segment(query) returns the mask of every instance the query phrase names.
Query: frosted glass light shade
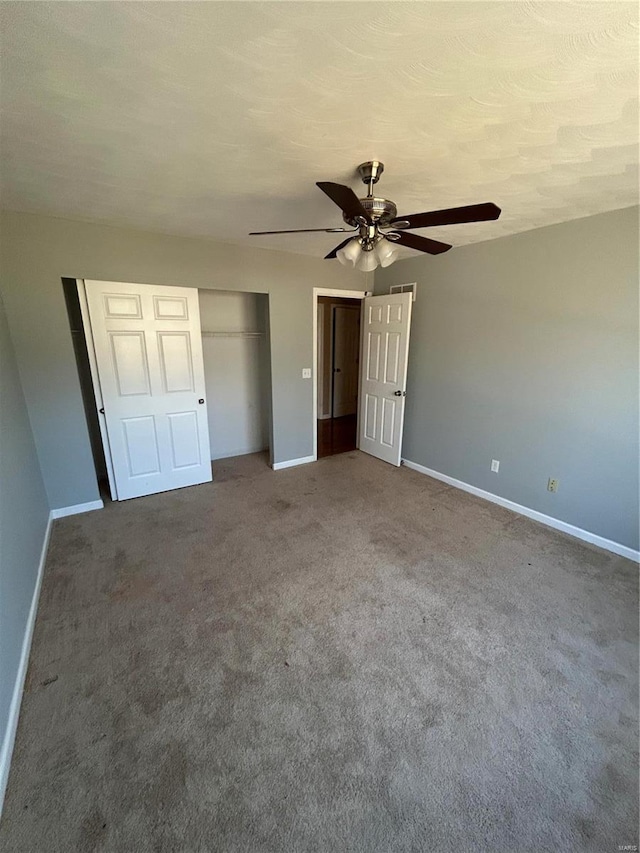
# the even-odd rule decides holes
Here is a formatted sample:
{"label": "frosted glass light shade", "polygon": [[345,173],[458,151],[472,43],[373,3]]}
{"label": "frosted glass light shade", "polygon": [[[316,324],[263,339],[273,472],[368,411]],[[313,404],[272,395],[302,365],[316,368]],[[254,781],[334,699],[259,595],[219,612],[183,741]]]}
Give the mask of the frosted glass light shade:
{"label": "frosted glass light shade", "polygon": [[349,263],[355,266],[362,253],[360,241],[356,238],[354,238],[343,248],[336,253],[337,258],[341,264],[347,266]]}
{"label": "frosted glass light shade", "polygon": [[375,251],[377,252],[380,262],[384,261],[388,256],[393,253],[393,246],[386,238],[382,237],[376,245]]}
{"label": "frosted glass light shade", "polygon": [[375,270],[379,263],[376,251],[375,249],[366,252],[362,252],[361,256],[356,264],[357,269],[367,272]]}
{"label": "frosted glass light shade", "polygon": [[398,251],[397,247],[387,240],[383,238],[376,247],[376,251],[379,259],[381,267],[387,267],[393,263],[398,257]]}

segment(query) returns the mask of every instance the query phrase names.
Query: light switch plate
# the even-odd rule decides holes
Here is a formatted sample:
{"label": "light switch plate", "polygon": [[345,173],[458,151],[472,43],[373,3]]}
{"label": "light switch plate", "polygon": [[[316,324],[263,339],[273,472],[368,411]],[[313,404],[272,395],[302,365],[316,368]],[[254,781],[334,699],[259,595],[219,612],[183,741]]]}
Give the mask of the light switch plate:
{"label": "light switch plate", "polygon": [[310,379],[311,377],[311,368],[303,368],[302,371],[302,378],[305,379]]}

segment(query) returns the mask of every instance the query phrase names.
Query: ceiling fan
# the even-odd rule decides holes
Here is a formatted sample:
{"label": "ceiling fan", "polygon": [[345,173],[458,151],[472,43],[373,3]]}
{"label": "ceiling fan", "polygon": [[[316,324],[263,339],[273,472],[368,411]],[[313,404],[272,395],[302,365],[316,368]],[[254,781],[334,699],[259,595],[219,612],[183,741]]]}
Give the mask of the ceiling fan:
{"label": "ceiling fan", "polygon": [[351,264],[363,271],[373,271],[379,264],[385,268],[395,261],[398,255],[397,245],[436,255],[447,251],[453,247],[449,244],[406,232],[410,229],[480,221],[497,220],[502,210],[491,202],[398,217],[395,202],[373,196],[373,187],[378,181],[384,169],[384,164],[375,160],[360,164],[358,171],[363,181],[368,186],[367,197],[359,199],[350,187],[330,182],[317,182],[317,186],[342,210],[344,220],[351,228],[343,227],[250,232],[250,236],[259,235],[306,233],[314,232],[335,233],[344,232],[358,235],[346,239],[326,255],[325,259],[337,258],[343,265]]}

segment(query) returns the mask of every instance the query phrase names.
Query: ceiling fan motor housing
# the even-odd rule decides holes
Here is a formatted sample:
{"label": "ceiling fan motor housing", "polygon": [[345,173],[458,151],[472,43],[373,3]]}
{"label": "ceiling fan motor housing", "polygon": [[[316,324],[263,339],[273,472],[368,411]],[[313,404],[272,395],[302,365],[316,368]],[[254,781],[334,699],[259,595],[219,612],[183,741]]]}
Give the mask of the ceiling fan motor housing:
{"label": "ceiling fan motor housing", "polygon": [[[396,205],[391,201],[383,198],[373,197],[367,197],[359,199],[362,206],[367,212],[373,221],[381,225],[387,224],[396,217],[397,213]],[[351,226],[356,227],[360,224],[357,219],[343,215],[343,219]]]}

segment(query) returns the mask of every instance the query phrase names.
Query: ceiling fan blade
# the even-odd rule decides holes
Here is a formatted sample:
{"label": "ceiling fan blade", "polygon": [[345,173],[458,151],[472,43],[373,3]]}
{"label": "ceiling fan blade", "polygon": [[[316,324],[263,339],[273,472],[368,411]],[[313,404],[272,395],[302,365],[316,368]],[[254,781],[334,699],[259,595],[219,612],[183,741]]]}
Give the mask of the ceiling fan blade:
{"label": "ceiling fan blade", "polygon": [[348,187],[336,183],[328,182],[317,182],[316,184],[334,203],[340,207],[345,215],[350,219],[354,219],[361,216],[367,223],[371,223],[371,219],[369,215],[354,192]]}
{"label": "ceiling fan blade", "polygon": [[390,224],[393,226],[394,222],[407,222],[410,224],[402,227],[417,228],[491,220],[495,220],[501,215],[501,209],[492,203],[483,203],[473,205],[396,217]]}
{"label": "ceiling fan blade", "polygon": [[348,229],[341,227],[337,227],[335,228],[326,228],[304,229],[285,230],[273,231],[249,232],[249,236],[297,233],[307,233],[316,232],[329,233],[350,232],[356,229]]}
{"label": "ceiling fan blade", "polygon": [[339,250],[340,250],[348,244],[352,238],[347,238],[349,239],[345,240],[337,246],[330,252],[326,255],[324,259],[335,259]]}
{"label": "ceiling fan blade", "polygon": [[385,236],[390,236],[394,243],[434,255],[445,252],[452,248],[451,245],[413,234],[404,232],[397,232],[392,236],[388,234]]}

